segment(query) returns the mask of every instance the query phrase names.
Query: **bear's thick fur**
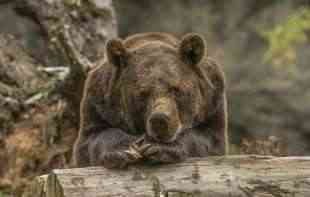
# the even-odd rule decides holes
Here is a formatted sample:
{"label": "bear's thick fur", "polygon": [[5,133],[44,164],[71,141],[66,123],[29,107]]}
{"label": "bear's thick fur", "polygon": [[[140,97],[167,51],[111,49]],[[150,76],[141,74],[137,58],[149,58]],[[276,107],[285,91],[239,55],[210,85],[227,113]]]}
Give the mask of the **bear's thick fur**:
{"label": "bear's thick fur", "polygon": [[85,86],[83,98],[81,105],[81,119],[79,135],[74,148],[74,163],[80,167],[84,166],[101,165],[111,168],[120,167],[143,160],[165,163],[181,161],[188,157],[201,157],[209,155],[217,155],[226,154],[228,149],[226,99],[224,75],[221,67],[212,60],[208,58],[204,39],[196,34],[188,34],[179,39],[171,35],[163,33],[145,33],[132,36],[124,40],[114,39],[107,42],[106,49],[106,60],[104,64],[99,66],[89,73]]}

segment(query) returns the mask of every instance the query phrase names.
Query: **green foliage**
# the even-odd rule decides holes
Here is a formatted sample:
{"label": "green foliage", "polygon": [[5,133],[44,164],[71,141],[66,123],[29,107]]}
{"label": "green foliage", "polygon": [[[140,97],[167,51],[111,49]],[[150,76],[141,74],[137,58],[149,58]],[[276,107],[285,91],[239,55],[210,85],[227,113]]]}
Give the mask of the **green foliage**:
{"label": "green foliage", "polygon": [[305,43],[308,39],[306,32],[310,30],[310,8],[302,8],[290,16],[288,18],[284,23],[276,25],[274,29],[266,32],[262,32],[262,34],[267,40],[269,44],[269,48],[265,55],[265,60],[270,61],[275,65],[281,65],[285,62],[285,65],[290,65],[295,63],[296,57],[296,46]]}
{"label": "green foliage", "polygon": [[6,197],[6,195],[0,191],[0,197]]}

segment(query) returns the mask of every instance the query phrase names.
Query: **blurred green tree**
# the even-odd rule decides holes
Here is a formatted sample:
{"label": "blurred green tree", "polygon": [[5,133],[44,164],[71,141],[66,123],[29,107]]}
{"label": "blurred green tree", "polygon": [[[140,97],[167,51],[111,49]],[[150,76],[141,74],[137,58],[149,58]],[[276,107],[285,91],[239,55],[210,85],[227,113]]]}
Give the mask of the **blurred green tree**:
{"label": "blurred green tree", "polygon": [[277,65],[291,65],[296,63],[296,47],[300,44],[304,44],[308,39],[307,33],[310,29],[310,9],[304,7],[297,11],[293,14],[283,23],[277,25],[271,30],[267,31],[263,31],[262,34],[267,40],[269,44],[269,48],[265,54],[265,61],[271,61],[272,64]]}

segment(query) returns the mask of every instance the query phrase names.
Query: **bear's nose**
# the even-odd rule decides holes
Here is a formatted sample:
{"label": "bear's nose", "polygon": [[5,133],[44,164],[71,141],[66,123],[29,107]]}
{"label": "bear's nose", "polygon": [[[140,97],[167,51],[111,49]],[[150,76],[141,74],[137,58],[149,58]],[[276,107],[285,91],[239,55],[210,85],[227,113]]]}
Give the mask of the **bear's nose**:
{"label": "bear's nose", "polygon": [[155,99],[150,102],[150,106],[149,107],[150,111],[146,124],[146,128],[148,136],[160,142],[172,142],[178,134],[177,131],[180,126],[180,121],[177,108],[176,103],[173,98],[167,97],[160,97]]}
{"label": "bear's nose", "polygon": [[169,133],[169,118],[166,114],[162,113],[154,113],[150,118],[149,122],[150,126],[150,128],[152,131],[152,133],[157,134],[156,137],[167,136]]}

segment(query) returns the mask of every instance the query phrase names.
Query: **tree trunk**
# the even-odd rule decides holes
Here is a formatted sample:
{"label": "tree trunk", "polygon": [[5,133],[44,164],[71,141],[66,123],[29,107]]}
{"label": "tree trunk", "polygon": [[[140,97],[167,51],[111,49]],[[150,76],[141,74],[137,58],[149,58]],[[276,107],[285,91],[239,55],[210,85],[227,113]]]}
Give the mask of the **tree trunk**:
{"label": "tree trunk", "polygon": [[244,155],[240,156],[212,157],[192,159],[182,163],[157,166],[135,166],[125,170],[108,170],[101,167],[96,167],[54,170],[48,175],[38,177],[25,196],[42,197],[75,197],[124,196],[128,197],[145,196],[153,197],[168,196],[192,196],[227,197],[309,197],[310,193],[310,157],[277,157]]}

